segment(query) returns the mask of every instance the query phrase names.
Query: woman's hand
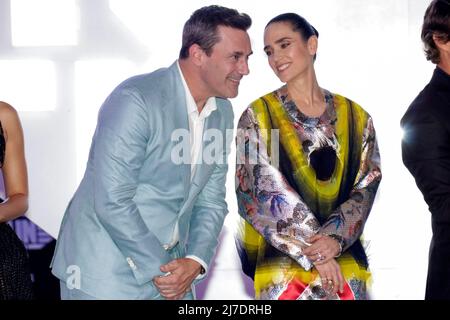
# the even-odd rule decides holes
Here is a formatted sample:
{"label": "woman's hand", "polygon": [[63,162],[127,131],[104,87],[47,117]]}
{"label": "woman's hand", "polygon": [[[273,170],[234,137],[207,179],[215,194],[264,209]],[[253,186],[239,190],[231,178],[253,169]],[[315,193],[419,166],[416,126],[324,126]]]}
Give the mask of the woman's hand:
{"label": "woman's hand", "polygon": [[328,262],[333,259],[340,254],[341,248],[339,242],[335,239],[329,236],[321,234],[317,234],[312,237],[308,240],[311,244],[310,246],[303,250],[303,253],[317,266]]}
{"label": "woman's hand", "polygon": [[344,281],[345,281],[343,276],[339,265],[335,259],[332,259],[327,262],[323,263],[319,265],[315,265],[316,270],[318,271],[321,278],[322,283],[322,287],[329,292],[335,294],[338,292],[343,293],[344,285]]}

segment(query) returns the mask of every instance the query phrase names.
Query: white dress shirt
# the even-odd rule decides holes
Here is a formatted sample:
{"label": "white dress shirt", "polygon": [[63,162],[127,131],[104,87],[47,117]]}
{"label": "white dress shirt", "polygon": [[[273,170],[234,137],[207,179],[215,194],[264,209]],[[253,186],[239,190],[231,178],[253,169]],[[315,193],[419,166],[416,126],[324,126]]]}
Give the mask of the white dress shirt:
{"label": "white dress shirt", "polygon": [[[190,135],[190,143],[191,151],[190,149],[191,163],[191,182],[196,172],[196,164],[201,164],[203,160],[201,156],[202,152],[203,133],[205,120],[211,113],[217,109],[216,101],[215,97],[210,97],[206,102],[201,112],[199,113],[197,105],[189,89],[182,72],[178,60],[177,63],[178,69],[179,70],[185,93],[188,118]],[[192,255],[187,255],[186,257],[194,260],[201,264],[205,271],[207,271],[207,264],[199,257]],[[173,236],[172,244],[176,245],[179,239],[178,228],[178,223],[176,223]],[[203,278],[207,272],[202,275],[198,275],[197,279]]]}

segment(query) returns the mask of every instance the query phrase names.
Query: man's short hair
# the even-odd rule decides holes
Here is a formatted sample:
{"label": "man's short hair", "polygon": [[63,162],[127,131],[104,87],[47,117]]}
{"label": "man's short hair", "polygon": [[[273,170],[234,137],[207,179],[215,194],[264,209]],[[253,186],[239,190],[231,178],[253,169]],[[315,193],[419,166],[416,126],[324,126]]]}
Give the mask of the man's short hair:
{"label": "man's short hair", "polygon": [[189,48],[194,44],[198,44],[208,56],[211,54],[213,46],[221,40],[217,31],[218,26],[224,26],[246,31],[250,28],[252,21],[248,15],[244,13],[239,13],[237,10],[215,5],[211,5],[200,8],[194,12],[184,26],[182,40],[182,46],[179,57],[181,59],[185,59],[189,57]]}
{"label": "man's short hair", "polygon": [[424,44],[424,50],[426,54],[426,58],[436,64],[440,64],[440,53],[433,38],[433,34],[441,41],[445,43],[450,40],[450,4],[449,0],[433,0],[430,4],[425,13],[421,37]]}

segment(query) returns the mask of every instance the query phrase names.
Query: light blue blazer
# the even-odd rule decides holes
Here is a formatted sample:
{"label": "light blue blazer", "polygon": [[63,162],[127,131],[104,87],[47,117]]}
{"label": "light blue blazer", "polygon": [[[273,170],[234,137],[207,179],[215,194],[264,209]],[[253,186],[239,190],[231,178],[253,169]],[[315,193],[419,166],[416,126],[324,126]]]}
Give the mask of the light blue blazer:
{"label": "light blue blazer", "polygon": [[[64,215],[52,264],[52,273],[64,282],[68,279],[76,285],[79,279],[80,290],[95,297],[107,299],[142,299],[159,297],[151,279],[161,274],[159,267],[173,259],[163,246],[170,243],[178,223],[180,251],[182,255],[195,255],[209,264],[217,246],[219,236],[227,210],[225,199],[226,160],[230,141],[225,140],[218,152],[224,161],[199,165],[191,182],[191,167],[189,163],[176,164],[170,159],[174,148],[179,141],[172,141],[172,134],[175,129],[189,129],[185,94],[180,74],[176,62],[171,66],[151,73],[133,77],[120,84],[105,101],[100,110],[97,127],[93,138],[85,174]],[[225,131],[233,129],[233,112],[229,100],[216,98],[217,109],[206,119],[204,129],[218,129],[225,139]],[[202,147],[207,149],[208,141]]]}

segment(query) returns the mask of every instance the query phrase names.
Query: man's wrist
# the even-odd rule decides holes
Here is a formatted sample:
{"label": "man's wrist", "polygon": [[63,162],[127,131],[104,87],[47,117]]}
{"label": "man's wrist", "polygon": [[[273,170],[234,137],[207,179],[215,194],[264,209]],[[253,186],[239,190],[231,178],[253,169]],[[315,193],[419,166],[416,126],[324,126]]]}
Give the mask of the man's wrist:
{"label": "man's wrist", "polygon": [[204,278],[207,272],[207,266],[205,262],[200,258],[198,256],[192,255],[187,255],[186,258],[188,258],[197,262],[198,262],[201,267],[200,268],[196,268],[196,272],[198,272],[197,280],[198,279],[200,279]]}

